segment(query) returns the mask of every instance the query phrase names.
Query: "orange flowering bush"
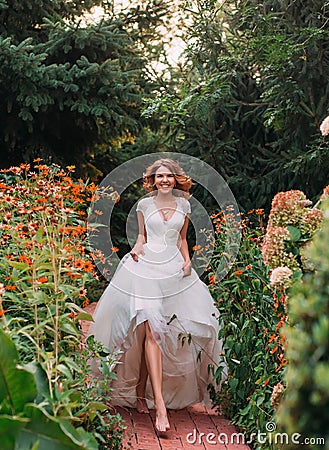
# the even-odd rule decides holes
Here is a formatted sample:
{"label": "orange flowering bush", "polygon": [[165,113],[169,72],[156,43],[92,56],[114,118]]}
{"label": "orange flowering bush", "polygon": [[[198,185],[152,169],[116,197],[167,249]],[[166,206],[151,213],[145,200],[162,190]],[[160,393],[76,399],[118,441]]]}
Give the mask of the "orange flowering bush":
{"label": "orange flowering bush", "polygon": [[[95,185],[73,180],[71,174],[75,167],[69,166],[66,171],[56,165],[48,166],[36,160],[33,169],[27,164],[0,170],[0,300],[1,330],[15,342],[21,363],[36,364],[43,377],[47,380],[43,399],[44,405],[58,418],[53,422],[57,424],[63,419],[62,431],[57,429],[55,434],[64,433],[66,441],[76,434],[75,440],[82,445],[69,448],[98,448],[96,439],[82,430],[72,432],[67,420],[76,425],[85,425],[85,429],[92,429],[91,423],[100,411],[104,411],[108,408],[96,398],[98,403],[89,408],[89,403],[95,399],[96,391],[88,387],[86,379],[89,370],[88,359],[92,357],[95,351],[100,355],[102,350],[98,348],[90,341],[83,345],[83,336],[78,319],[93,320],[82,308],[89,303],[86,283],[96,276],[92,257],[87,250],[86,208],[96,189]],[[3,336],[5,345],[11,346]]]}

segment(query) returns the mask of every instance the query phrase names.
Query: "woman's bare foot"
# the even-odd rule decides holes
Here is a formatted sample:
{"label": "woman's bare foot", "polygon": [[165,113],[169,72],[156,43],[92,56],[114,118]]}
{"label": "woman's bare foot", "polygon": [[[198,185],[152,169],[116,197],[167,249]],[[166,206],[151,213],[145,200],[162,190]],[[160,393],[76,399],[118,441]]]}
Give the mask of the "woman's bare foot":
{"label": "woman's bare foot", "polygon": [[158,405],[155,405],[156,413],[156,420],[155,427],[158,432],[165,432],[169,430],[170,428],[169,420],[168,420],[166,408],[163,402],[161,402],[161,404],[157,406]]}
{"label": "woman's bare foot", "polygon": [[148,414],[149,412],[149,410],[147,404],[146,399],[141,397],[137,397],[136,406],[137,411],[140,413]]}

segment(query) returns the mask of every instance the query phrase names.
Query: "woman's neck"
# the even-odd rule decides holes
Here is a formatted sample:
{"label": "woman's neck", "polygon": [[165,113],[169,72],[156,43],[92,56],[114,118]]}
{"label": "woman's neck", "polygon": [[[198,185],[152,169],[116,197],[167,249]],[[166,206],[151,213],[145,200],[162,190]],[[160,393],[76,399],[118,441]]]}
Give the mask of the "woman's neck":
{"label": "woman's neck", "polygon": [[165,203],[172,203],[174,200],[175,202],[175,196],[171,193],[173,192],[167,193],[162,193],[159,191],[158,190],[154,198],[156,198],[158,202]]}

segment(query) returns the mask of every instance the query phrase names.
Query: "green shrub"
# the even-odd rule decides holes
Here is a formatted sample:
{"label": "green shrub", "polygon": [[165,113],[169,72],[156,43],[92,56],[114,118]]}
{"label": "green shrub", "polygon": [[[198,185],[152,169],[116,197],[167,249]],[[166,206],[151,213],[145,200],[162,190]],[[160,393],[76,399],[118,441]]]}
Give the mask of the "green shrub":
{"label": "green shrub", "polygon": [[[315,236],[307,251],[307,256],[315,266],[315,272],[305,274],[304,279],[292,287],[288,303],[289,324],[284,330],[288,340],[287,355],[289,362],[286,372],[286,380],[287,388],[279,407],[277,417],[282,430],[289,434],[300,433],[300,443],[306,438],[315,438],[312,445],[303,444],[303,448],[322,449],[329,449],[329,287],[329,250],[328,246],[329,230],[328,209],[326,209],[325,220],[322,229]],[[325,446],[319,440],[316,444],[316,438],[325,438]],[[290,445],[286,448],[300,448],[300,445]]]}
{"label": "green shrub", "polygon": [[[87,204],[96,189],[95,185],[87,185],[82,180],[74,181],[70,174],[74,168],[69,166],[66,171],[55,165],[49,167],[42,164],[36,164],[33,171],[26,165],[0,170],[0,213],[2,220],[0,227],[0,328],[12,343],[2,350],[4,360],[12,352],[17,351],[17,364],[38,368],[36,381],[29,379],[31,397],[25,398],[26,383],[16,383],[16,394],[22,398],[19,411],[7,407],[8,395],[3,391],[0,400],[1,421],[9,421],[13,426],[14,446],[10,445],[6,450],[26,447],[18,446],[24,429],[34,426],[35,420],[40,422],[40,431],[52,433],[59,426],[64,433],[66,441],[72,440],[71,449],[79,440],[78,433],[84,442],[91,442],[81,448],[98,448],[98,443],[103,444],[105,435],[109,449],[118,449],[124,428],[119,417],[112,416],[108,407],[102,400],[111,397],[106,381],[113,376],[106,361],[106,355],[102,348],[90,339],[85,343],[79,320],[93,320],[82,308],[88,304],[87,284],[94,281],[94,265],[91,256],[87,251],[86,226],[85,220]],[[103,381],[97,383],[97,390],[91,380],[91,369],[88,361],[96,356],[102,360],[102,370],[105,376]],[[23,373],[14,368],[7,373],[16,379]],[[29,441],[29,449],[40,440],[36,433]],[[108,417],[109,426],[100,426],[102,414]],[[15,426],[16,417],[25,426],[20,430]],[[39,379],[43,380],[42,390],[35,391]],[[39,450],[46,447],[44,443],[40,443]]]}
{"label": "green shrub", "polygon": [[[214,277],[216,266],[224,249],[223,240],[225,236],[225,224],[218,224],[222,220],[220,215],[213,217],[217,227],[214,252],[209,271],[210,287],[220,313],[220,319],[223,323],[223,327],[220,332],[220,337],[224,339],[224,350],[229,372],[229,376],[220,393],[214,398],[215,402],[228,418],[248,435],[259,432],[266,432],[266,423],[272,419],[274,412],[270,402],[273,387],[282,379],[282,368],[285,364],[284,355],[279,351],[280,347],[277,341],[277,331],[282,325],[285,319],[284,308],[284,298],[277,298],[269,282],[269,269],[264,265],[261,253],[260,242],[265,231],[262,225],[263,219],[262,210],[255,215],[251,214],[242,221],[242,240],[238,256],[228,275],[218,283]],[[216,375],[220,380],[220,373]]]}

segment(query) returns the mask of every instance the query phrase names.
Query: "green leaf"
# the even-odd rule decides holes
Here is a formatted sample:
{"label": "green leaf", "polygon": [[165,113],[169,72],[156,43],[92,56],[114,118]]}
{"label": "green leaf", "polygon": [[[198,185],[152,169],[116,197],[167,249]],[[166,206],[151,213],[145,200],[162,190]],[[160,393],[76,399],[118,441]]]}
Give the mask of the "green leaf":
{"label": "green leaf", "polygon": [[80,413],[84,411],[86,411],[87,414],[90,419],[91,423],[94,420],[98,411],[103,412],[107,410],[108,408],[109,407],[102,402],[93,401],[95,402],[91,402],[88,404],[86,406]]}
{"label": "green leaf", "polygon": [[48,417],[39,409],[31,404],[26,411],[31,420],[20,433],[16,442],[15,450],[30,450],[35,443],[39,442],[38,450],[76,450],[80,449],[97,450],[98,446],[96,441],[92,434],[88,433],[81,428],[76,429],[66,420]]}
{"label": "green leaf", "polygon": [[301,237],[301,233],[300,232],[296,227],[292,226],[287,226],[287,228],[289,232],[291,240],[292,241],[294,242],[298,241]]}
{"label": "green leaf", "polygon": [[17,367],[18,359],[18,354],[14,344],[6,334],[2,331],[0,331],[0,395],[1,413],[16,415],[22,411],[26,403],[34,401],[37,395],[36,383],[32,374],[25,370]]}
{"label": "green leaf", "polygon": [[77,319],[80,320],[93,321],[93,317],[89,314],[84,312],[85,313],[82,313],[78,314]]}
{"label": "green leaf", "polygon": [[16,438],[21,430],[29,419],[18,418],[14,418],[10,416],[4,415],[0,417],[0,440],[2,449],[11,450],[15,450],[15,444]]}
{"label": "green leaf", "polygon": [[237,378],[233,378],[232,380],[231,378],[229,385],[230,383],[230,388],[233,390],[235,390],[237,387],[239,383],[239,380]]}
{"label": "green leaf", "polygon": [[57,367],[57,370],[63,374],[68,380],[72,380],[72,374],[68,367],[63,364],[59,364]]}
{"label": "green leaf", "polygon": [[33,375],[36,383],[37,389],[38,394],[35,400],[36,403],[40,403],[43,400],[44,396],[49,394],[49,385],[47,376],[40,363],[34,361],[22,367]]}
{"label": "green leaf", "polygon": [[256,401],[256,405],[259,406],[264,402],[265,398],[265,397],[266,396],[262,395],[258,397]]}

